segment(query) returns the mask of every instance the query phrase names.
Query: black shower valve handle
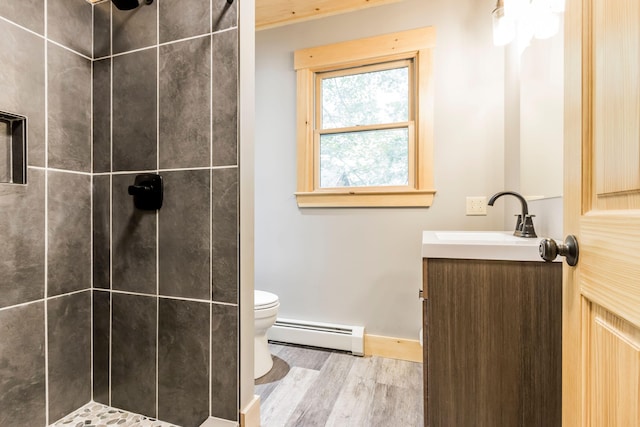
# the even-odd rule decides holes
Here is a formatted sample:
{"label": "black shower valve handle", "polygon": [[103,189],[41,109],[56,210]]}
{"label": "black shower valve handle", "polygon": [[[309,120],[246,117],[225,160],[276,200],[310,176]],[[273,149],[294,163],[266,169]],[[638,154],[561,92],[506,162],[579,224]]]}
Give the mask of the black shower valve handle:
{"label": "black shower valve handle", "polygon": [[135,177],[133,185],[128,185],[128,194],[133,196],[134,205],[137,209],[144,210],[156,210],[161,208],[163,203],[163,181],[161,176],[157,174],[140,174]]}
{"label": "black shower valve handle", "polygon": [[128,194],[131,195],[143,195],[143,194],[152,192],[153,190],[152,186],[138,185],[130,185],[128,188]]}

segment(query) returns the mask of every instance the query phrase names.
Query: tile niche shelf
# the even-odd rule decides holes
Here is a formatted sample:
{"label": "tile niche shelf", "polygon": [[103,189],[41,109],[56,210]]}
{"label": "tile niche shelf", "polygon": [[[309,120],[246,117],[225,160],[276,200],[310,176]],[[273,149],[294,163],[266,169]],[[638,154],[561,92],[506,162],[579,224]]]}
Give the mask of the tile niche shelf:
{"label": "tile niche shelf", "polygon": [[15,114],[0,111],[0,184],[4,183],[15,184],[26,184],[27,174],[27,161],[26,157],[27,141],[27,121],[26,117]]}

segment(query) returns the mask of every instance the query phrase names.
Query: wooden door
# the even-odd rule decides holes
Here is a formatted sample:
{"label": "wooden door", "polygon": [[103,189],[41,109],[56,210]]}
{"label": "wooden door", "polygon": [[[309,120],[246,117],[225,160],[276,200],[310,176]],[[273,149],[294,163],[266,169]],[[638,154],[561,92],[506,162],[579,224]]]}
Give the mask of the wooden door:
{"label": "wooden door", "polygon": [[580,249],[580,258],[577,267],[563,266],[563,426],[640,426],[640,108],[640,2],[636,0],[568,0],[565,16],[566,40],[565,69],[565,233],[577,235]]}

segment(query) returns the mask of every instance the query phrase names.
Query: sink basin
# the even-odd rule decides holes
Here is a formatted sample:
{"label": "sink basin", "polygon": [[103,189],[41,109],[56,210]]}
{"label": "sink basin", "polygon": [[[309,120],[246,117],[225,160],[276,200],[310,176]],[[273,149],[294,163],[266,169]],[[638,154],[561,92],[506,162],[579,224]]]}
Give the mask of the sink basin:
{"label": "sink basin", "polygon": [[514,236],[512,232],[501,232],[487,231],[479,232],[457,231],[438,231],[434,233],[439,241],[457,241],[480,242],[512,242],[515,244],[528,244],[532,240],[539,240],[518,237]]}
{"label": "sink basin", "polygon": [[[476,259],[518,261],[529,261],[544,262],[540,257],[538,251],[539,242],[543,238],[525,238],[513,236],[513,231],[423,231],[422,248],[422,258]],[[561,261],[558,257],[556,261]]]}

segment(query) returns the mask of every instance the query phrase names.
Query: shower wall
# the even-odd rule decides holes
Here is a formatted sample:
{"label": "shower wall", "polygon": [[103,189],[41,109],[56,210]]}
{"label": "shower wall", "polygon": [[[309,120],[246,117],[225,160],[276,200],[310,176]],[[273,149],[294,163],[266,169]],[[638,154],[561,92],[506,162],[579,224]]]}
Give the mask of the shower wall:
{"label": "shower wall", "polygon": [[[132,11],[120,11],[108,2],[94,6],[93,147],[93,266],[93,326],[94,338],[93,393],[96,401],[184,426],[197,426],[209,416],[236,420],[238,412],[238,282],[237,207],[238,185],[237,148],[237,32],[236,6],[223,1],[196,0],[176,1],[158,0]],[[157,171],[162,175],[165,189],[164,206],[157,212],[136,210],[127,191],[137,173]]]}
{"label": "shower wall", "polygon": [[0,184],[0,426],[43,426],[58,419],[91,399],[91,56],[91,7],[82,1],[0,0],[0,110],[28,116],[28,185]]}
{"label": "shower wall", "polygon": [[[0,110],[26,115],[29,123],[28,186],[0,185],[0,426],[42,426],[55,421],[91,399],[184,426],[196,426],[210,415],[236,421],[238,412],[238,308],[237,19],[236,6],[219,0],[158,0],[133,11],[119,11],[108,2],[91,7],[85,0],[0,0]],[[139,172],[159,172],[164,178],[165,196],[163,208],[157,213],[134,210],[127,188]]]}

